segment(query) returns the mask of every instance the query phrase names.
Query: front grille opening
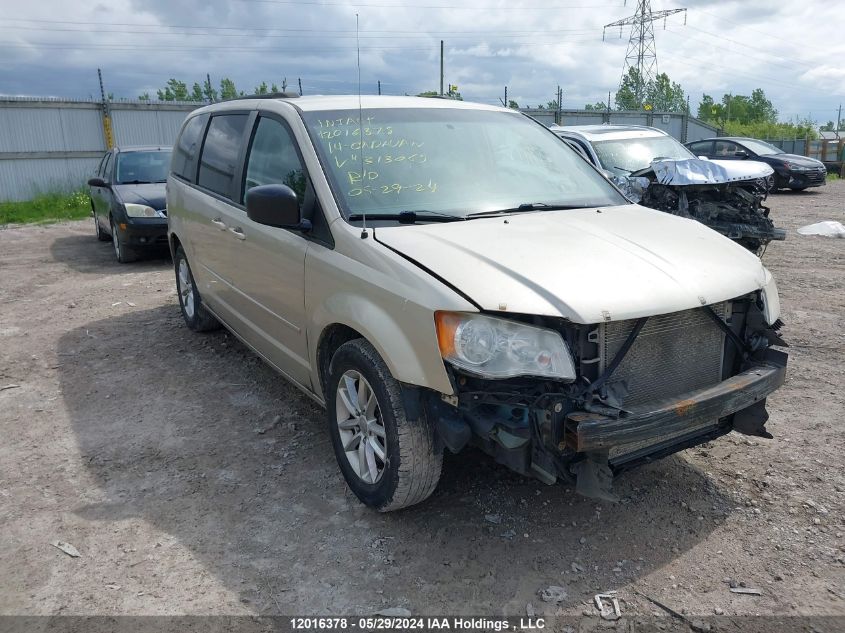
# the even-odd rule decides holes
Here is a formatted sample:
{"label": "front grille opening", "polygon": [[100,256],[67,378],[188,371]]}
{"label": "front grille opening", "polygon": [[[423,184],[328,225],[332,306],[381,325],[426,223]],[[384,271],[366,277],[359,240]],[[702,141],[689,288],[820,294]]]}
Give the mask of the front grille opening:
{"label": "front grille opening", "polygon": [[[624,408],[675,397],[689,391],[711,386],[721,381],[725,334],[701,308],[683,311],[649,318],[627,355],[611,377],[611,381],[625,380],[628,391],[623,403]],[[601,323],[599,331],[600,374],[613,359],[635,325],[635,320]],[[725,318],[727,304],[721,303],[710,306],[721,318]]]}

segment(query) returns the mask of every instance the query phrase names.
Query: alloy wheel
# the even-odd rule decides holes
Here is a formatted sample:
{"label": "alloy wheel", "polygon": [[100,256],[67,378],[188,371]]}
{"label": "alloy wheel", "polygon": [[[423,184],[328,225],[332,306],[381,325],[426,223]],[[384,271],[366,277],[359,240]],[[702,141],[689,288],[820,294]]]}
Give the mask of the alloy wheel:
{"label": "alloy wheel", "polygon": [[193,284],[187,261],[184,257],[179,260],[179,264],[177,278],[178,291],[186,314],[189,319],[193,318],[195,310],[195,300],[193,288]]}
{"label": "alloy wheel", "polygon": [[374,484],[380,480],[387,466],[386,445],[386,432],[376,394],[367,380],[359,371],[348,370],[342,376],[338,384],[336,396],[336,421],[344,453],[355,474],[365,483]]}

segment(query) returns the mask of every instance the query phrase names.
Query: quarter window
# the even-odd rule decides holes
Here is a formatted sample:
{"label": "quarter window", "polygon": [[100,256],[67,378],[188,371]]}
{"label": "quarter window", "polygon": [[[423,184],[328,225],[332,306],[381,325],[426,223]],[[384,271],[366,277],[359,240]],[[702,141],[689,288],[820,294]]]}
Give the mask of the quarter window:
{"label": "quarter window", "polygon": [[226,114],[212,117],[206,136],[201,155],[198,178],[199,185],[224,196],[231,197],[233,183],[241,147],[241,143],[248,118],[248,114]]}
{"label": "quarter window", "polygon": [[291,188],[297,195],[301,207],[306,187],[305,172],[296,148],[296,143],[287,127],[278,121],[273,119],[263,117],[259,119],[248,158],[245,179],[244,194],[253,187],[269,184],[283,184]]}
{"label": "quarter window", "polygon": [[194,162],[201,142],[201,135],[208,117],[204,114],[190,119],[184,128],[175,146],[170,170],[176,175],[194,183],[196,171]]}

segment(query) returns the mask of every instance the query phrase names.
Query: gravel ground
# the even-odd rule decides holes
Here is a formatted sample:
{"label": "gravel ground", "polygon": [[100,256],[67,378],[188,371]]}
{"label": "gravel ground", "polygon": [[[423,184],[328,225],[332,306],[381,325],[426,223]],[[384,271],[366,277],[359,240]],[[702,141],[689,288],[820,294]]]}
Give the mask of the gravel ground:
{"label": "gravel ground", "polygon": [[[769,401],[771,441],[733,434],[621,476],[616,486],[623,500],[616,505],[584,499],[563,485],[549,487],[513,474],[475,451],[447,457],[440,486],[429,501],[408,510],[383,516],[363,508],[346,488],[335,464],[322,412],[226,333],[193,334],[181,323],[170,260],[152,257],[131,266],[114,263],[110,245],[96,242],[90,221],[0,229],[0,614],[205,614],[367,614],[398,606],[423,614],[524,615],[529,607],[538,614],[590,615],[582,621],[600,623],[591,597],[599,591],[618,590],[624,618],[661,616],[658,622],[684,624],[645,598],[651,597],[691,620],[716,614],[735,622],[749,614],[845,617],[845,574],[843,570],[843,457],[845,281],[845,240],[799,236],[796,227],[845,215],[845,182],[839,180],[820,190],[774,196],[769,200],[777,223],[788,229],[788,241],[772,245],[764,258],[778,280],[791,355],[788,382]],[[538,591],[560,585],[559,603],[542,601]],[[50,544],[57,540],[72,544],[81,555],[74,559]],[[759,596],[730,593],[730,582],[761,590]]]}

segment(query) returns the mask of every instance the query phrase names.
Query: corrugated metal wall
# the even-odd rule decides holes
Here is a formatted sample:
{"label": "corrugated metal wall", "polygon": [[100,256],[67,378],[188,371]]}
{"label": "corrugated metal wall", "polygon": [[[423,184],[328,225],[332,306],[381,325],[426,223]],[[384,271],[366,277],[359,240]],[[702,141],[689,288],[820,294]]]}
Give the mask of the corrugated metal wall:
{"label": "corrugated metal wall", "polygon": [[[41,192],[68,191],[81,187],[92,173],[106,149],[103,127],[102,106],[99,102],[1,97],[0,102],[0,201],[28,199]],[[111,102],[110,109],[116,145],[171,145],[186,115],[199,104],[131,102]]]}
{"label": "corrugated metal wall", "polygon": [[[560,125],[568,126],[600,124],[604,123],[651,126],[665,131],[682,142],[687,142],[718,136],[718,129],[690,116],[679,113],[659,113],[616,111],[561,110],[560,115]],[[521,111],[536,119],[545,125],[550,126],[554,124],[556,115],[555,110],[531,109],[521,109]]]}

